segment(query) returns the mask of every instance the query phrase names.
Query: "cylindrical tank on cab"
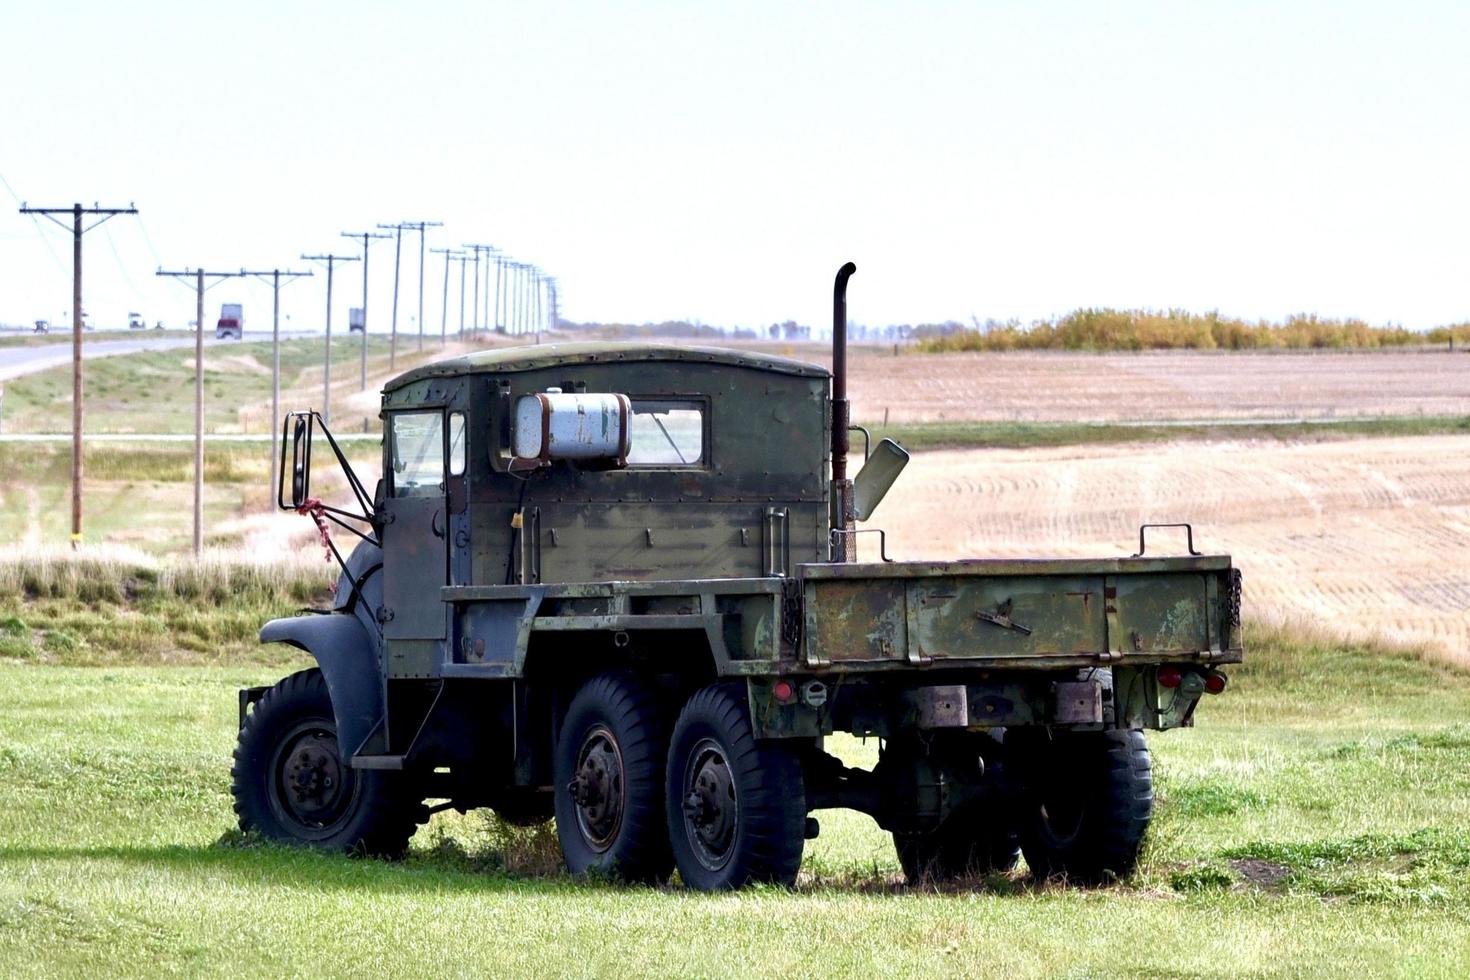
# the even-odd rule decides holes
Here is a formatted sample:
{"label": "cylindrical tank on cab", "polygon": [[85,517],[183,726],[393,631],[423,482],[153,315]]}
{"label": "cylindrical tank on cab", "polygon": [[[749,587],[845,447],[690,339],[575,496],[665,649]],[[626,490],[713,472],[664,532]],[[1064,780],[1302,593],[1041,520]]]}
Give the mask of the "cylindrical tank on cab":
{"label": "cylindrical tank on cab", "polygon": [[600,393],[565,393],[556,388],[543,392],[523,396],[517,401],[514,437],[514,454],[521,458],[549,460],[626,459],[630,446],[629,423],[631,405],[627,395]]}

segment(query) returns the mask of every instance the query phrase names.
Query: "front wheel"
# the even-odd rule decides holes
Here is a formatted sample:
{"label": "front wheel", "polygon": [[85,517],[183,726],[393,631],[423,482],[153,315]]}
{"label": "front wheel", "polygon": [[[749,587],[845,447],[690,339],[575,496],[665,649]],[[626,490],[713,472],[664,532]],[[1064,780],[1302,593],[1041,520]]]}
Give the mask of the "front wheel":
{"label": "front wheel", "polygon": [[1022,850],[1034,875],[1039,878],[1061,877],[1080,884],[1098,884],[1127,877],[1134,872],[1153,811],[1151,761],[1143,732],[1130,730],[1058,734],[1053,738],[1037,737],[1017,747],[1015,761],[1019,764],[1023,799],[1019,823]]}
{"label": "front wheel", "polygon": [[335,717],[328,689],[319,670],[311,669],[287,676],[263,695],[241,725],[231,773],[234,804],[240,828],[281,842],[304,844],[329,850],[393,857],[402,855],[417,825],[418,801],[409,798],[400,773],[353,769],[343,756],[337,740]]}
{"label": "front wheel", "polygon": [[733,889],[755,882],[771,882],[789,886],[795,882],[804,844],[806,804],[801,766],[794,754],[777,743],[756,741],[751,727],[746,694],[741,685],[717,685],[701,690],[688,699],[675,725],[668,757],[666,799],[668,830],[676,865],[686,886],[701,891]]}

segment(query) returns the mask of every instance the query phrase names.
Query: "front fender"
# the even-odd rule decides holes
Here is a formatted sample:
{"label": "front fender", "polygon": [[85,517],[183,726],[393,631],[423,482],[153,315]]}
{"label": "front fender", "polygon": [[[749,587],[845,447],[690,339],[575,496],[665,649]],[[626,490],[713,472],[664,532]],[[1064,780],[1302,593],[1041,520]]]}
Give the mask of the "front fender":
{"label": "front fender", "polygon": [[344,612],[272,620],[262,627],[259,636],[262,643],[286,643],[310,653],[315,659],[326,681],[336,718],[338,743],[345,759],[350,759],[367,739],[384,715],[383,682],[375,653],[375,643],[356,616]]}

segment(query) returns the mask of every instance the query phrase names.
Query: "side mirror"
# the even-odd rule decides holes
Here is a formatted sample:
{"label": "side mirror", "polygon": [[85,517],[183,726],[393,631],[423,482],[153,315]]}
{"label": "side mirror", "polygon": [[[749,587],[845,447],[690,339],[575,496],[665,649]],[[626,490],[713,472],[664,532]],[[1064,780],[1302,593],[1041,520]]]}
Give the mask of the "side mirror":
{"label": "side mirror", "polygon": [[866,463],[853,480],[854,512],[858,521],[867,521],[910,460],[910,454],[891,439],[885,437],[874,448]]}
{"label": "side mirror", "polygon": [[284,487],[287,471],[285,464],[287,452],[286,442],[283,437],[282,452],[281,485],[278,489],[278,504],[281,509],[298,510],[310,496],[310,475],[312,430],[311,417],[304,413],[293,413],[287,417],[286,426],[290,431],[290,469],[291,492],[289,504],[285,498]]}

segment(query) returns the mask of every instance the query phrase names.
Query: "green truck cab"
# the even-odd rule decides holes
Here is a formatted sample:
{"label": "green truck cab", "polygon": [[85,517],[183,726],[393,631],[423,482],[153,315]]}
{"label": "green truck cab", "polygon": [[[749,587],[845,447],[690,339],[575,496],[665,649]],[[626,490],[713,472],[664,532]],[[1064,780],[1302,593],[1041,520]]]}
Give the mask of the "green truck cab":
{"label": "green truck cab", "polygon": [[[676,871],[687,886],[706,891],[795,878],[817,809],[848,807],[868,813],[891,834],[909,880],[954,878],[1012,868],[1023,851],[1032,873],[1092,883],[1130,874],[1152,815],[1151,767],[1143,732],[1191,725],[1199,702],[1227,685],[1220,666],[1241,661],[1240,578],[1226,555],[1144,555],[1099,559],[855,561],[855,540],[908,457],[885,439],[853,481],[846,478],[845,269],[835,288],[835,370],[749,351],[605,343],[486,350],[408,371],[382,390],[383,479],[369,495],[312,412],[288,416],[280,503],[357,532],[331,610],[267,623],[260,638],[305,649],[319,666],[241,695],[233,791],[241,827],[272,838],[358,852],[397,854],[432,811],[488,807],[519,825],[554,819],[569,871],[659,883]],[[357,509],[329,507],[310,497],[312,440],[321,437],[342,459]],[[850,768],[824,750],[824,739],[842,732],[880,740],[874,769]]]}

